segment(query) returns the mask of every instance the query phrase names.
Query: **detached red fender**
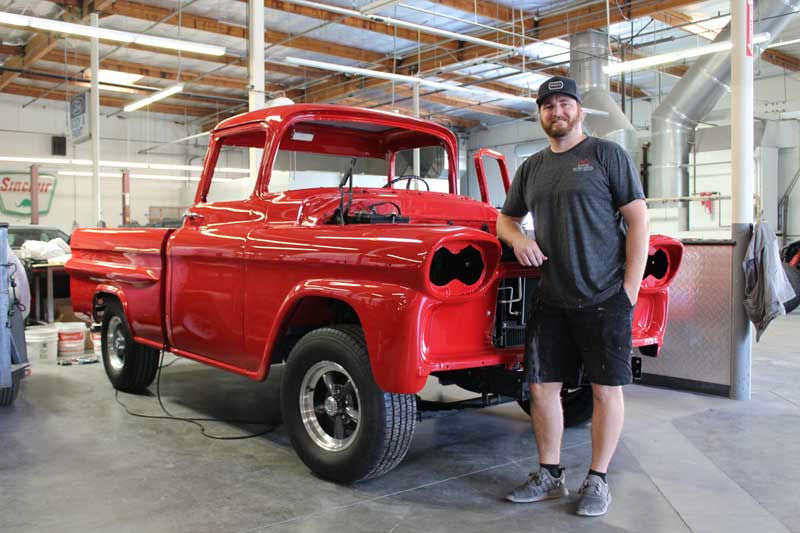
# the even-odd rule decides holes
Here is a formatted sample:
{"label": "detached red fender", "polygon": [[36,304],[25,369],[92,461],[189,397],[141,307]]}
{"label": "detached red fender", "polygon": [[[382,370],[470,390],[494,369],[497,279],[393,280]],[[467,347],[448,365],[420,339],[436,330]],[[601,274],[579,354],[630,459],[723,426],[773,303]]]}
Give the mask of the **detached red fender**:
{"label": "detached red fender", "polygon": [[632,333],[633,346],[639,348],[644,355],[657,356],[663,343],[663,339],[667,324],[667,318],[669,299],[669,286],[679,269],[683,254],[683,244],[676,240],[662,235],[652,235],[650,239],[650,246],[646,269],[642,282],[638,301],[634,310]]}

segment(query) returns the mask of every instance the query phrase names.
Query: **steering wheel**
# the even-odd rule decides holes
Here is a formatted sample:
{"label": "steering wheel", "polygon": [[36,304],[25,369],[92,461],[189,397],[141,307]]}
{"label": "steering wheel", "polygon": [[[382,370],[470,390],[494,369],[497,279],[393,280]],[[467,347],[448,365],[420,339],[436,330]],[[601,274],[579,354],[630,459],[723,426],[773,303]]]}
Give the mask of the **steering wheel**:
{"label": "steering wheel", "polygon": [[427,191],[431,191],[429,185],[426,180],[419,176],[413,175],[402,175],[391,180],[382,187],[385,188],[389,188],[395,183],[403,180],[407,180],[406,189],[409,191],[412,180],[417,180],[421,182],[425,185]]}

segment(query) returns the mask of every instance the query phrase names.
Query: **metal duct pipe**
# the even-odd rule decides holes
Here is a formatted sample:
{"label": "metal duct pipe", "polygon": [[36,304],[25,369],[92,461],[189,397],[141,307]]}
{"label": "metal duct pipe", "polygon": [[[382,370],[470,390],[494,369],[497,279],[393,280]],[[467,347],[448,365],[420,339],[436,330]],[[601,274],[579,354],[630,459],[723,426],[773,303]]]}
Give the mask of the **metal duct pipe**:
{"label": "metal duct pipe", "polygon": [[639,145],[635,129],[609,92],[609,80],[602,67],[608,63],[609,52],[607,35],[594,29],[571,36],[570,75],[576,80],[584,107],[607,111],[609,116],[587,115],[584,124],[591,134],[597,137],[613,141],[624,147],[634,160],[638,160]]}
{"label": "metal duct pipe", "polygon": [[[691,147],[694,143],[696,126],[713,108],[723,94],[730,91],[731,68],[730,51],[700,57],[652,114],[651,125],[651,144],[652,164],[650,168],[647,195],[651,197],[678,197],[687,196],[689,191],[689,175],[688,166]],[[754,22],[754,33],[770,32],[770,40],[753,48],[756,59],[763,49],[782,31],[792,18],[788,14],[800,7],[800,0],[764,0],[759,3],[756,12],[761,20]],[[730,37],[730,24],[719,33],[714,42],[727,41]],[[681,229],[688,229],[688,220],[681,220]]]}

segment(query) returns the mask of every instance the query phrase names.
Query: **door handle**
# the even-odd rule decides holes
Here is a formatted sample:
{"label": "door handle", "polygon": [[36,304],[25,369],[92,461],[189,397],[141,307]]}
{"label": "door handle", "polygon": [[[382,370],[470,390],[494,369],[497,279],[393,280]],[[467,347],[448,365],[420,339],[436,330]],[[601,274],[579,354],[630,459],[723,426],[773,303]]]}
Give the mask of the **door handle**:
{"label": "door handle", "polygon": [[186,220],[195,221],[199,221],[203,219],[204,217],[205,216],[199,213],[191,212],[188,211],[184,213],[183,218]]}

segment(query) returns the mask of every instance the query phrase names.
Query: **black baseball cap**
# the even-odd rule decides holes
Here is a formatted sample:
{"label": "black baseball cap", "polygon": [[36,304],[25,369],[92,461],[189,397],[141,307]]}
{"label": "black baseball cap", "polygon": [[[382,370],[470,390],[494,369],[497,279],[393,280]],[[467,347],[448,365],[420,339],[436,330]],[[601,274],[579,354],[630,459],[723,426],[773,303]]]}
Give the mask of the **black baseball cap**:
{"label": "black baseball cap", "polygon": [[560,76],[554,76],[545,81],[539,86],[536,102],[540,107],[545,98],[552,94],[563,94],[573,98],[580,104],[581,102],[580,95],[575,80],[571,78]]}

